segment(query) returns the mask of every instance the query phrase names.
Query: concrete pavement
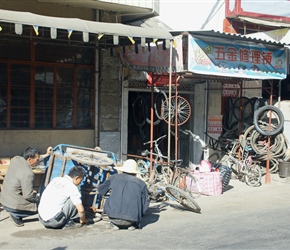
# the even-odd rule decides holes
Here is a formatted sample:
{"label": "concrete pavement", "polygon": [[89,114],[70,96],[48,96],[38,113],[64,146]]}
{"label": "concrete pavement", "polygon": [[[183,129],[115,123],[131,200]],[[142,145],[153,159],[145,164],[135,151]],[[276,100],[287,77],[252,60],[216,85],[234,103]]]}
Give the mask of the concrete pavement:
{"label": "concrete pavement", "polygon": [[99,222],[82,228],[69,230],[47,230],[37,220],[36,216],[26,219],[24,227],[16,228],[5,211],[0,212],[0,249],[288,249],[290,244],[290,204],[289,200],[290,192],[290,180],[286,178],[280,178],[276,174],[271,176],[271,184],[265,184],[264,178],[261,187],[250,187],[240,181],[232,179],[226,192],[218,196],[202,196],[196,200],[202,209],[201,214],[193,213],[185,210],[176,203],[172,202],[152,203],[149,212],[142,221],[143,226],[142,230],[136,230],[132,232],[125,230],[114,231],[106,228],[108,222],[106,218]]}

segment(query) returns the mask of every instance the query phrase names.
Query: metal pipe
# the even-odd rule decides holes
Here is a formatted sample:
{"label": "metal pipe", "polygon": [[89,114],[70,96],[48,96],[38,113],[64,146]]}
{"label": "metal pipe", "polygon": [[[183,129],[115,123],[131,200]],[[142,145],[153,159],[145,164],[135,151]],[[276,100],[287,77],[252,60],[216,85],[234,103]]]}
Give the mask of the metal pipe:
{"label": "metal pipe", "polygon": [[171,94],[172,80],[172,49],[173,43],[171,40],[170,45],[170,53],[169,70],[169,88],[168,105],[168,109],[169,107],[168,114],[168,162],[170,162],[170,145],[171,141],[170,140],[171,128],[171,124],[170,120],[171,116],[171,100],[172,92]]}

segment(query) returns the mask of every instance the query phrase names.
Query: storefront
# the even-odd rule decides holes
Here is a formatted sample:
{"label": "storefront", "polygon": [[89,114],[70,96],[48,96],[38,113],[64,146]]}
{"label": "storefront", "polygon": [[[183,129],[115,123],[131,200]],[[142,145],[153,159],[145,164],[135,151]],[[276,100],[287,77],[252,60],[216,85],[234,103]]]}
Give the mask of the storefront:
{"label": "storefront", "polygon": [[[192,110],[190,118],[186,123],[178,126],[179,130],[189,129],[207,141],[206,133],[215,138],[219,137],[226,130],[221,122],[226,109],[226,105],[229,99],[234,100],[243,96],[248,98],[262,96],[263,81],[269,81],[271,86],[274,81],[281,81],[287,77],[288,65],[288,50],[281,43],[255,39],[244,36],[228,34],[211,31],[195,31],[193,32],[172,32],[175,38],[172,56],[172,89],[173,95],[175,90],[189,101]],[[123,84],[123,95],[124,101],[123,124],[130,124],[134,119],[132,110],[129,106],[133,104],[139,94],[146,93],[148,97],[152,91],[148,72],[152,72],[159,87],[168,90],[168,84],[163,84],[170,81],[168,76],[170,72],[168,64],[169,52],[157,47],[150,48],[151,54],[144,49],[138,48],[139,53],[134,49],[127,47],[120,56],[124,66],[140,72],[145,71],[143,80],[138,74],[139,79],[132,77]],[[123,144],[122,154],[139,154],[138,149],[144,149],[143,143],[149,140],[150,131],[153,131],[155,139],[162,134],[168,133],[167,126],[162,121],[150,128],[150,124],[143,124],[139,120],[139,126],[129,128],[125,125],[122,131],[124,138],[128,137],[128,146]],[[171,141],[178,142],[177,151],[175,145],[171,146],[172,151],[171,158],[178,157],[184,159],[186,164],[189,160],[198,163],[200,159],[201,150],[200,145],[191,141],[191,139],[178,132],[178,139],[173,134]],[[239,123],[235,123],[237,135],[241,133]],[[276,101],[277,96],[271,96],[272,101]],[[175,79],[178,79],[178,83],[175,87]],[[175,131],[175,127],[171,126],[171,130]],[[138,145],[138,147],[133,146],[130,149],[130,145]],[[162,148],[166,151],[166,145]],[[230,121],[234,124],[235,120]],[[134,138],[130,137],[135,134]],[[126,79],[130,76],[126,75]]]}

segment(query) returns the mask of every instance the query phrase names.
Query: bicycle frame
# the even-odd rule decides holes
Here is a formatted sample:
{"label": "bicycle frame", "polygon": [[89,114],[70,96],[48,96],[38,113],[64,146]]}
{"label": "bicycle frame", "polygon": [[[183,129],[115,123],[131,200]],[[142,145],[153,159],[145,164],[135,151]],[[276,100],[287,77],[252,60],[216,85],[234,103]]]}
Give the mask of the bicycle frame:
{"label": "bicycle frame", "polygon": [[[235,175],[242,181],[244,181],[250,186],[256,186],[260,185],[261,177],[261,169],[257,161],[254,162],[249,155],[249,151],[244,149],[243,152],[242,156],[242,160],[238,160],[237,158],[233,156],[233,152],[236,147],[240,142],[238,141],[233,141],[232,147],[230,151],[225,153],[225,155],[229,158],[221,159],[220,163],[226,163],[228,167],[230,167]],[[231,163],[235,163],[237,165],[237,169],[234,168],[234,164]]]}

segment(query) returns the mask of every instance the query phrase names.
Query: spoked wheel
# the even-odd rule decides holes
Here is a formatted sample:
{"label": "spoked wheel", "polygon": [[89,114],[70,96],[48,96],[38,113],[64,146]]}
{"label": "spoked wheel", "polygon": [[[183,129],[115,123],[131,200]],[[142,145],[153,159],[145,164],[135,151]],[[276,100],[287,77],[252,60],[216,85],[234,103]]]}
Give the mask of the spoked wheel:
{"label": "spoked wheel", "polygon": [[188,101],[184,98],[180,96],[177,97],[177,103],[176,100],[176,96],[172,96],[170,101],[171,103],[170,118],[169,115],[169,99],[165,100],[162,104],[161,110],[161,114],[163,119],[166,123],[169,123],[174,126],[175,125],[175,121],[176,113],[177,111],[177,125],[179,126],[187,122],[190,117],[191,113],[191,107]]}
{"label": "spoked wheel", "polygon": [[141,179],[145,182],[147,182],[149,180],[150,174],[149,167],[147,163],[145,163],[147,162],[141,159],[138,159],[137,162],[139,170],[142,173],[138,174],[137,173],[137,177]]}
{"label": "spoked wheel", "polygon": [[173,184],[175,186],[181,189],[185,192],[189,194],[192,198],[196,198],[200,197],[200,187],[197,179],[195,176],[188,172],[183,172],[185,173],[181,173],[174,179]]}
{"label": "spoked wheel", "polygon": [[201,208],[199,206],[191,196],[179,188],[171,185],[167,185],[165,188],[166,192],[171,196],[180,204],[188,210],[190,211],[199,213],[201,210]]}
{"label": "spoked wheel", "polygon": [[249,167],[245,176],[245,181],[247,185],[254,187],[259,186],[261,183],[261,179],[262,173],[261,168],[259,164],[254,164]]}
{"label": "spoked wheel", "polygon": [[84,164],[92,166],[108,166],[113,164],[114,162],[112,159],[108,158],[106,154],[105,153],[89,151],[78,149],[69,149],[71,150],[67,150],[67,153],[71,159],[81,164]]}

